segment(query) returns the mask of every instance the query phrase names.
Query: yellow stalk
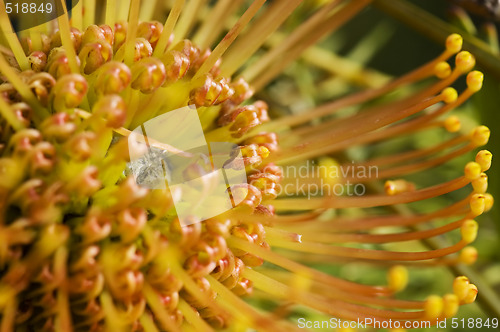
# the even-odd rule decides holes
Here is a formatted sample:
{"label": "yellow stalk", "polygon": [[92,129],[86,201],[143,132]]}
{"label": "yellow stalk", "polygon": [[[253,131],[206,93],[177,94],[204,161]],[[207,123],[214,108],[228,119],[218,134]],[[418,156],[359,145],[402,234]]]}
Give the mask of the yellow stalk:
{"label": "yellow stalk", "polygon": [[55,273],[61,280],[63,285],[58,288],[57,295],[57,316],[55,326],[55,330],[58,332],[73,332],[70,309],[69,296],[67,287],[69,286],[67,278],[67,270],[68,250],[64,245],[56,251],[54,261],[54,267]]}
{"label": "yellow stalk", "polygon": [[202,25],[198,30],[196,34],[193,38],[193,42],[202,49],[209,48],[220,34],[225,25],[225,21],[241,4],[243,0],[219,0],[213,8],[205,17],[205,19]]}
{"label": "yellow stalk", "polygon": [[43,108],[41,106],[36,98],[33,94],[29,87],[20,79],[17,72],[12,68],[0,53],[0,71],[14,87],[22,97],[32,108],[34,112],[35,121],[39,121],[44,119],[49,116],[48,112]]}
{"label": "yellow stalk", "polygon": [[152,20],[155,10],[157,4],[157,0],[150,0],[143,2],[141,9],[140,16],[139,16],[141,21],[147,21]]}
{"label": "yellow stalk", "polygon": [[145,283],[143,289],[144,294],[149,307],[150,307],[155,316],[155,319],[161,324],[163,328],[167,330],[176,332],[180,332],[175,323],[171,318],[169,313],[167,311],[164,306],[161,302],[157,294],[154,290],[149,284]]}
{"label": "yellow stalk", "polygon": [[129,95],[129,96],[125,101],[128,106],[127,111],[127,119],[125,123],[124,127],[128,128],[132,122],[136,113],[141,111],[140,110],[141,100],[142,100],[144,95],[142,94],[140,90],[132,90]]}
{"label": "yellow stalk", "polygon": [[29,30],[29,36],[31,40],[32,44],[32,47],[34,51],[41,51],[42,49],[41,29],[41,26],[36,26],[30,29]]}
{"label": "yellow stalk", "polygon": [[164,53],[170,37],[173,31],[184,5],[185,0],[175,0],[174,6],[170,12],[166,21],[161,35],[154,51],[153,56],[160,57]]}
{"label": "yellow stalk", "polygon": [[69,19],[66,4],[64,0],[60,0],[62,7],[63,11],[63,15],[58,17],[58,21],[62,44],[65,50],[68,59],[68,63],[70,68],[73,73],[79,73],[79,67],[77,61],[77,57],[73,42],[71,38],[70,29]]}
{"label": "yellow stalk", "polygon": [[123,325],[119,323],[121,323],[121,319],[113,303],[113,298],[108,291],[103,291],[99,297],[100,303],[104,312],[106,326],[108,329],[108,331],[120,332],[124,332]]}
{"label": "yellow stalk", "polygon": [[0,323],[0,332],[9,332],[14,330],[14,326],[17,310],[17,301],[15,297],[12,297],[10,300],[3,309],[2,314],[2,319]]}
{"label": "yellow stalk", "polygon": [[131,128],[135,128],[149,119],[151,119],[160,111],[166,109],[165,102],[165,98],[164,89],[159,89],[152,94],[142,100],[141,104],[141,108],[140,112],[134,112],[133,117],[130,121],[130,123],[127,127]]}
{"label": "yellow stalk", "polygon": [[156,326],[151,316],[146,313],[144,313],[140,318],[140,322],[145,332],[160,332]]}
{"label": "yellow stalk", "polygon": [[181,326],[181,330],[184,332],[198,332],[193,326],[188,323],[184,321]]}
{"label": "yellow stalk", "polygon": [[83,23],[83,19],[82,14],[83,16],[82,10],[83,12],[83,1],[78,1],[78,2],[74,7],[71,12],[72,12],[71,21],[71,25],[81,31],[82,31]]}
{"label": "yellow stalk", "polygon": [[13,32],[8,15],[7,15],[5,6],[3,1],[0,1],[0,25],[1,31],[5,37],[21,69],[22,70],[26,70],[30,69],[30,65],[21,45],[19,40],[14,32]]}
{"label": "yellow stalk", "polygon": [[[118,13],[117,20],[120,21],[127,21],[127,17],[128,19],[130,16],[130,12],[131,0],[120,0],[118,7]],[[138,14],[138,13],[139,12],[135,13]]]}
{"label": "yellow stalk", "polygon": [[83,0],[84,2],[83,24],[83,28],[86,28],[91,25],[94,24],[95,20],[96,0]]}
{"label": "yellow stalk", "polygon": [[129,11],[129,15],[127,32],[125,44],[124,61],[129,67],[134,63],[135,42],[138,24],[138,18],[141,0],[132,0],[130,4]]}
{"label": "yellow stalk", "polygon": [[205,331],[207,332],[214,331],[199,315],[185,300],[181,299],[179,301],[178,307],[179,309],[182,313],[187,322],[191,324],[194,328],[195,330],[200,332]]}
{"label": "yellow stalk", "polygon": [[15,130],[17,131],[25,128],[25,126],[18,120],[16,116],[12,111],[12,110],[8,104],[2,99],[4,98],[0,98],[0,113],[7,121],[11,126]]}
{"label": "yellow stalk", "polygon": [[219,59],[247,25],[266,1],[267,0],[255,0],[249,8],[244,13],[233,27],[226,35],[223,39],[217,46],[206,60],[202,65],[194,76],[193,81],[206,74],[210,71],[218,59]]}
{"label": "yellow stalk", "polygon": [[286,328],[281,326],[274,320],[270,317],[258,312],[251,306],[245,302],[239,297],[234,294],[218,281],[209,275],[205,277],[209,282],[213,290],[219,294],[215,300],[236,318],[242,322],[247,326],[252,326],[259,330],[264,326],[275,331],[290,331],[290,327]]}
{"label": "yellow stalk", "polygon": [[114,27],[114,25],[116,22],[116,0],[107,0],[106,4],[105,23],[105,24],[111,26],[109,27]]}
{"label": "yellow stalk", "polygon": [[199,287],[193,279],[184,269],[179,263],[178,259],[181,255],[173,250],[175,249],[168,249],[167,257],[172,258],[168,261],[171,262],[170,267],[172,273],[180,280],[184,283],[184,289],[188,292],[200,302],[209,306],[215,310],[219,310],[219,308],[212,306],[213,302],[211,298],[203,291]]}
{"label": "yellow stalk", "polygon": [[185,10],[182,11],[179,21],[174,30],[174,40],[173,45],[184,39],[187,34],[194,23],[198,12],[206,0],[191,0],[187,5]]}

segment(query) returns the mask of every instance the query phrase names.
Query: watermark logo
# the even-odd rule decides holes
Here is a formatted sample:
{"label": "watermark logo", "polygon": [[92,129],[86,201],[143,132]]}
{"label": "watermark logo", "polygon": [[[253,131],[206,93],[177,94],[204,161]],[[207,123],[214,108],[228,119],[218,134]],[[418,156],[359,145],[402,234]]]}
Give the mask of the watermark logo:
{"label": "watermark logo", "polygon": [[[133,130],[129,137],[129,147],[141,146],[145,149],[130,149],[130,159],[129,168],[136,181],[140,186],[152,189],[170,190],[178,218],[182,226],[188,225],[208,219],[230,210],[243,201],[248,193],[246,172],[241,151],[237,145],[229,142],[207,142],[205,138],[196,107],[191,105],[165,113],[146,122]],[[145,154],[136,155],[138,150],[147,150]]]}
{"label": "watermark logo", "polygon": [[[366,187],[364,183],[366,180],[378,178],[379,171],[377,166],[357,164],[353,161],[342,165],[336,164],[323,164],[308,160],[308,161],[301,165],[273,166],[266,166],[261,170],[253,170],[257,173],[277,173],[276,167],[283,178],[282,182],[276,185],[275,190],[278,197],[291,197],[300,196],[309,199],[314,197],[337,196],[362,196],[366,194]],[[249,184],[253,184],[252,180]]]}

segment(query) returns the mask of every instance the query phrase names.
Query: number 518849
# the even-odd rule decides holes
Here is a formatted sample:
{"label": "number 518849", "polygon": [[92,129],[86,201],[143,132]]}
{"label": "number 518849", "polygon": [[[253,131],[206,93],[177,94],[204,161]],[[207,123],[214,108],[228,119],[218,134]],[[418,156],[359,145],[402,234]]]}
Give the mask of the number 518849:
{"label": "number 518849", "polygon": [[456,328],[460,328],[464,329],[466,328],[473,329],[488,328],[497,329],[499,325],[499,318],[489,318],[485,319],[479,318],[452,318],[451,323],[451,328],[455,329]]}
{"label": "number 518849", "polygon": [[7,14],[13,13],[16,14],[27,14],[29,13],[34,14],[45,13],[50,14],[53,10],[53,5],[50,3],[43,3],[39,4],[34,2],[6,2],[5,6]]}

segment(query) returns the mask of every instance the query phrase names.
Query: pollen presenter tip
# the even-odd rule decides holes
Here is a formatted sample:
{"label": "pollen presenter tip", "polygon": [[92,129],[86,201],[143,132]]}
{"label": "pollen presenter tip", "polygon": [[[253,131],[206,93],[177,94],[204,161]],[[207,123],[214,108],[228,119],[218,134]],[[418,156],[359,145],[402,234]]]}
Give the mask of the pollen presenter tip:
{"label": "pollen presenter tip", "polygon": [[484,126],[479,126],[472,130],[471,135],[471,140],[474,145],[480,147],[478,146],[483,146],[487,144],[489,140],[490,136],[490,130],[488,127]]}
{"label": "pollen presenter tip", "polygon": [[481,173],[481,167],[478,163],[474,162],[470,162],[466,164],[465,169],[465,177],[469,180],[474,180],[480,177]]}
{"label": "pollen presenter tip", "polygon": [[463,249],[462,250],[459,255],[459,261],[464,264],[469,265],[470,265],[474,264],[477,260],[478,256],[478,252],[476,248],[472,246],[468,246]]}
{"label": "pollen presenter tip", "polygon": [[409,278],[408,271],[404,266],[398,265],[397,266],[393,266],[389,271],[387,276],[389,288],[395,292],[397,292],[401,291],[407,286]]}
{"label": "pollen presenter tip", "polygon": [[461,123],[460,119],[456,116],[450,116],[445,120],[444,125],[446,130],[451,133],[454,133],[459,131],[461,127]]}
{"label": "pollen presenter tip", "polygon": [[451,53],[449,54],[454,54],[458,53],[462,49],[463,39],[459,34],[452,34],[447,37],[446,42],[446,50]]}
{"label": "pollen presenter tip", "polygon": [[481,165],[481,169],[483,173],[484,172],[488,170],[491,166],[492,160],[492,154],[490,151],[486,150],[482,150],[477,153],[475,161]]}
{"label": "pollen presenter tip", "polygon": [[436,64],[436,66],[434,68],[434,75],[440,79],[444,79],[450,76],[450,75],[452,71],[451,67],[447,62],[443,61]]}
{"label": "pollen presenter tip", "polygon": [[458,97],[458,93],[457,92],[454,88],[448,87],[442,91],[442,97],[445,103],[450,104],[456,101]]}
{"label": "pollen presenter tip", "polygon": [[475,241],[475,240],[477,236],[478,229],[478,225],[476,221],[472,220],[465,220],[460,229],[462,239],[465,243],[469,244]]}
{"label": "pollen presenter tip", "polygon": [[466,73],[470,71],[475,65],[475,59],[473,55],[469,52],[465,51],[461,51],[461,52],[457,54],[455,61],[456,69],[461,73]]}
{"label": "pollen presenter tip", "polygon": [[431,319],[435,319],[441,316],[442,312],[443,312],[444,302],[442,297],[435,295],[430,295],[426,300],[424,306],[424,310],[426,318]]}
{"label": "pollen presenter tip", "polygon": [[473,71],[468,74],[466,79],[467,85],[468,88],[473,92],[478,92],[482,87],[484,76],[482,72],[477,71]]}

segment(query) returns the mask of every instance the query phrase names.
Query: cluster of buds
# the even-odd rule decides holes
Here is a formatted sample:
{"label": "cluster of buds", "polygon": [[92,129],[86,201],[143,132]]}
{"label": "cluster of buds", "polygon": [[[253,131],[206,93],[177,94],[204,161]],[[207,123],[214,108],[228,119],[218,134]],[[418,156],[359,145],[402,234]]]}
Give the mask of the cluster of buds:
{"label": "cluster of buds", "polygon": [[[230,316],[212,303],[217,295],[211,288],[208,277],[215,279],[239,297],[252,293],[252,282],[243,276],[244,268],[259,266],[264,261],[256,255],[227,247],[226,238],[236,237],[268,249],[262,224],[234,217],[216,218],[182,227],[175,218],[165,217],[174,206],[168,192],[151,191],[138,187],[133,178],[121,179],[125,162],[130,160],[126,135],[128,125],[158,113],[163,106],[149,104],[149,99],[169,91],[179,91],[187,103],[214,110],[211,120],[219,132],[229,138],[245,138],[240,147],[245,167],[255,169],[261,167],[271,151],[277,151],[277,137],[273,132],[244,137],[251,129],[269,120],[265,103],[259,102],[246,106],[239,106],[254,93],[244,80],[235,81],[219,76],[218,62],[206,75],[192,79],[211,54],[209,50],[202,51],[187,39],[169,47],[157,56],[153,55],[160,42],[163,25],[157,22],[141,22],[133,46],[133,64],[122,63],[127,51],[127,23],[121,22],[112,27],[92,25],[81,31],[71,27],[69,35],[75,59],[68,49],[62,32],[42,36],[43,49],[35,49],[30,38],[23,39],[23,47],[32,69],[18,74],[28,93],[8,79],[0,85],[0,96],[12,112],[22,128],[16,131],[7,123],[2,124],[2,174],[1,197],[8,197],[7,208],[19,211],[8,227],[0,229],[0,234],[8,236],[0,256],[0,263],[7,271],[3,280],[19,294],[26,293],[16,315],[16,324],[30,328],[36,325],[46,332],[54,329],[61,296],[69,303],[68,314],[77,330],[98,331],[109,316],[120,317],[119,325],[130,326],[134,332],[142,330],[141,315],[148,314],[158,326],[169,328],[182,325],[183,319],[182,302],[194,307],[203,319],[214,327],[226,327]],[[252,176],[256,183],[232,188],[231,195],[245,195],[235,213],[241,216],[268,209],[261,204],[263,198],[275,197],[272,185],[280,180],[278,174],[263,173]],[[185,285],[194,282],[204,296],[199,296]],[[44,250],[24,253],[30,245]],[[179,266],[167,264],[172,254]],[[132,106],[145,110],[138,113]],[[29,92],[33,99],[26,99]]]}

